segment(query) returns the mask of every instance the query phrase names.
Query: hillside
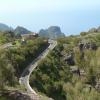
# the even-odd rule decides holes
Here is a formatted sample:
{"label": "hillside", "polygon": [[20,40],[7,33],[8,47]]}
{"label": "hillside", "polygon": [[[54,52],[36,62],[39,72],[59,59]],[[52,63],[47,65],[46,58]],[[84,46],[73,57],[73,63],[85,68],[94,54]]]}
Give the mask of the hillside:
{"label": "hillside", "polygon": [[41,29],[39,32],[39,36],[53,39],[64,37],[65,37],[64,33],[62,33],[60,27],[56,26],[52,26],[47,29]]}
{"label": "hillside", "polygon": [[100,56],[100,35],[99,31],[96,35],[95,33],[92,34],[88,32],[89,33],[84,36],[71,36],[63,38],[58,39],[58,46],[52,51],[49,54],[45,59],[41,61],[36,69],[31,76],[30,81],[31,86],[38,92],[46,95],[54,99],[55,100],[96,100],[96,99],[99,100],[100,96],[100,72],[100,62],[99,64]]}
{"label": "hillside", "polygon": [[[16,99],[13,98],[17,98],[17,94],[21,96],[20,98],[23,98],[25,100],[24,98],[28,98],[29,94],[26,93],[25,88],[26,87],[21,87],[19,83],[19,78],[21,74],[28,65],[42,52],[47,48],[48,44],[48,42],[42,38],[38,37],[34,37],[30,39],[25,40],[27,41],[22,41],[22,39],[20,38],[10,37],[12,38],[8,37],[9,35],[11,33],[5,33],[8,34],[8,35],[2,36],[2,39],[7,39],[8,42],[8,39],[6,38],[12,39],[12,41],[10,39],[9,43],[11,41],[12,43],[11,47],[8,47],[7,44],[5,48],[3,48],[2,44],[0,47],[0,100],[16,100]],[[20,99],[17,99],[17,100],[18,100]],[[30,98],[29,100],[31,100]]]}
{"label": "hillside", "polygon": [[[46,57],[38,62],[38,66],[34,70],[30,76],[30,84],[34,90],[37,94],[42,96],[43,100],[51,100],[48,98],[52,98],[54,100],[99,100],[100,98],[100,32],[93,32],[90,31],[86,32],[81,32],[80,35],[74,36],[63,37],[59,35],[59,38],[55,40],[57,41],[57,46],[53,49],[55,50],[50,50],[50,51]],[[11,42],[12,46],[8,48],[0,48],[0,100],[33,100],[31,99],[30,98],[30,93],[27,93],[26,90],[25,86],[21,86],[19,83],[19,79],[22,73],[25,69],[28,66],[34,61],[38,60],[40,58],[37,58],[41,53],[46,51],[46,49],[50,49],[48,47],[50,43],[48,43],[48,38],[36,37],[27,38],[24,42],[22,38],[16,38],[16,37],[13,32],[2,32],[0,38],[0,42],[4,44],[4,43]],[[50,27],[48,32],[53,33],[51,34],[58,32],[60,35],[61,31],[60,28],[54,28]],[[29,74],[29,70],[28,70],[23,77],[25,77]]]}

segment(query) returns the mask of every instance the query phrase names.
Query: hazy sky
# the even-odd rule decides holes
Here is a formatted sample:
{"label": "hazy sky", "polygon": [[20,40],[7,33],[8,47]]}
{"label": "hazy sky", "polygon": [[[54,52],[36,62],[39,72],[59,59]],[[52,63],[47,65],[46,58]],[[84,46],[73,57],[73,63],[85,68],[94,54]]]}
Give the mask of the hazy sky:
{"label": "hazy sky", "polygon": [[15,28],[18,25],[23,26],[33,31],[37,32],[42,28],[48,28],[48,27],[53,25],[54,26],[56,25],[61,27],[62,32],[63,32],[66,34],[77,34],[83,31],[87,30],[92,27],[98,27],[100,24],[100,0],[0,0],[0,22],[11,26]]}

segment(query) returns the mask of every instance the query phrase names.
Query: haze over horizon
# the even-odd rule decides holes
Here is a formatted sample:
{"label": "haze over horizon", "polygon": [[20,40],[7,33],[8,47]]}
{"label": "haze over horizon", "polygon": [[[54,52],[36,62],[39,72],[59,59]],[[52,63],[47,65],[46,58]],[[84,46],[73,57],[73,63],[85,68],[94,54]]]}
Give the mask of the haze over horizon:
{"label": "haze over horizon", "polygon": [[100,0],[63,0],[0,0],[0,23],[3,23],[8,25],[14,28],[17,26],[22,26],[32,31],[37,32],[42,28],[47,28],[50,26],[60,26],[63,33],[64,33],[67,35],[74,34],[78,34],[82,31],[86,31],[90,28],[92,27],[96,27],[100,26],[100,13],[99,15],[100,7]]}

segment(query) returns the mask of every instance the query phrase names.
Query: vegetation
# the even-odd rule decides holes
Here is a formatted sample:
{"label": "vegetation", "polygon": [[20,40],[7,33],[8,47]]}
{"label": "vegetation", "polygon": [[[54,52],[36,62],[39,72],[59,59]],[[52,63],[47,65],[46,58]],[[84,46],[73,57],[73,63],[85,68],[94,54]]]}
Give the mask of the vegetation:
{"label": "vegetation", "polygon": [[25,68],[30,63],[45,49],[48,45],[48,43],[41,38],[34,38],[34,40],[27,40],[27,43],[25,44],[20,45],[22,46],[18,46],[0,50],[0,90],[5,88],[7,86],[16,87],[14,86],[18,85],[18,78]]}
{"label": "vegetation", "polygon": [[[37,91],[45,94],[50,97],[51,97],[55,100],[99,100],[100,98],[100,94],[98,90],[97,91],[96,86],[98,82],[99,79],[100,81],[100,62],[99,64],[100,56],[100,49],[98,44],[100,40],[99,37],[100,35],[98,34],[97,34],[92,36],[93,35],[88,36],[84,35],[82,37],[76,36],[72,36],[58,39],[58,46],[52,51],[50,53],[45,59],[40,62],[38,67],[36,69],[31,76],[30,81],[31,86]],[[73,53],[74,55],[75,65],[73,65],[79,68],[80,74],[76,72],[77,73],[73,73],[70,69],[71,69],[71,65],[68,65],[64,59],[64,58],[66,54],[70,54]],[[95,50],[84,48],[84,54],[83,58],[81,57],[83,52],[79,50],[79,43],[81,42],[85,44],[88,42],[92,44],[94,44],[95,43],[98,47],[99,48]],[[84,73],[81,73],[82,72]]]}
{"label": "vegetation", "polygon": [[[52,98],[55,100],[99,100],[100,98],[100,85],[98,85],[100,81],[100,34],[99,32],[95,33],[83,32],[78,36],[71,36],[57,39],[58,43],[58,44],[52,52],[51,50],[47,57],[40,62],[39,62],[38,66],[32,74],[31,73],[30,82],[31,86],[38,92],[42,94]],[[16,38],[16,37],[13,32],[1,32],[0,35],[0,44],[3,44],[8,42],[12,42],[13,46],[13,47],[8,48],[4,49],[0,49],[0,95],[1,93],[1,91],[5,91],[6,89],[11,87],[20,89],[22,87],[19,87],[18,79],[25,68],[42,52],[47,48],[48,44],[47,39],[45,38],[36,37],[22,41],[21,38]],[[0,100],[9,100],[7,96],[7,98],[2,95],[1,95]],[[69,62],[68,64],[69,59],[70,57],[70,61],[73,60],[75,62],[72,66]],[[78,69],[73,69],[73,67]]]}
{"label": "vegetation", "polygon": [[0,32],[0,44],[2,44],[10,42],[14,40],[15,38],[15,37],[14,33],[10,31],[5,31],[7,32]]}
{"label": "vegetation", "polygon": [[43,60],[39,63],[39,65],[35,71],[35,73],[34,71],[32,76],[31,74],[30,84],[39,90],[39,92],[43,92],[43,93],[47,94],[47,96],[54,98],[56,100],[64,100],[66,99],[64,90],[63,89],[63,84],[66,82],[70,81],[70,80],[72,76],[69,70],[68,64],[67,66],[63,61],[61,57],[61,52],[63,49],[64,48],[60,45],[58,45],[53,52],[52,50],[49,55]]}

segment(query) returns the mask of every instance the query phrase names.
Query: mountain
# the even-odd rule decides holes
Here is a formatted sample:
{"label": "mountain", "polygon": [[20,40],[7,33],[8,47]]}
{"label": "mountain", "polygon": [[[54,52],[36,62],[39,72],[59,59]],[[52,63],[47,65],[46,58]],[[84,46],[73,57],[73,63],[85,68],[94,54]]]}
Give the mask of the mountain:
{"label": "mountain", "polygon": [[100,25],[97,29],[97,32],[100,32]]}
{"label": "mountain", "polygon": [[[53,39],[64,37],[65,37],[64,33],[62,33],[60,27],[56,26],[52,26],[47,29],[41,29],[39,32],[39,36]],[[31,31],[21,26],[18,26],[14,29],[10,27],[5,24],[0,23],[0,31],[2,32],[9,31],[13,31],[16,35],[20,34],[18,35],[25,34],[31,33]]]}
{"label": "mountain", "polygon": [[19,26],[17,27],[16,28],[14,31],[15,34],[27,34],[32,32],[23,27]]}
{"label": "mountain", "polygon": [[39,32],[39,36],[44,37],[55,39],[56,38],[65,37],[64,33],[62,33],[60,27],[56,26],[52,26],[47,29],[41,29]]}
{"label": "mountain", "polygon": [[87,32],[92,33],[100,33],[100,26],[97,28],[92,28]]}
{"label": "mountain", "polygon": [[14,29],[5,24],[1,23],[0,24],[0,30],[1,32],[10,31],[14,31],[15,34],[26,34],[32,32],[23,27],[19,26],[16,27],[16,29]]}
{"label": "mountain", "polygon": [[12,28],[2,23],[0,23],[0,31],[2,32],[7,31],[9,31],[14,30]]}

